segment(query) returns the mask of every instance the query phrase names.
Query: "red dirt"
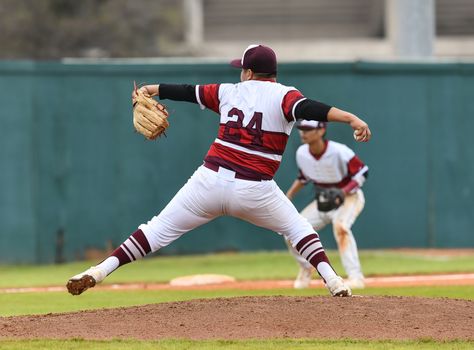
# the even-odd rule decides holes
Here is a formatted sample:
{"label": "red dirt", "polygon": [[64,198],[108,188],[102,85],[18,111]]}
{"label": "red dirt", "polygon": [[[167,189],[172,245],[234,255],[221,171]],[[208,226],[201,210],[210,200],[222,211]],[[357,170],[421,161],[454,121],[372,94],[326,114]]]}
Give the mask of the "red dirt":
{"label": "red dirt", "polygon": [[[102,284],[94,287],[94,290],[141,290],[145,289],[150,290],[199,290],[234,289],[245,290],[287,288],[292,288],[293,284],[293,280],[260,280],[256,281],[245,281],[227,282],[218,284],[187,286],[173,286],[163,283],[139,283],[117,284]],[[367,287],[387,287],[410,286],[434,286],[457,285],[474,285],[474,273],[465,273],[463,274],[444,274],[422,275],[400,276],[366,277],[366,283]],[[66,288],[62,286],[52,286],[48,287],[0,288],[0,294],[4,293],[47,292],[65,292]],[[325,288],[319,278],[311,281],[311,287],[318,288]]]}
{"label": "red dirt", "polygon": [[455,339],[474,340],[474,301],[438,298],[396,297],[377,296],[345,298],[319,297],[278,297],[248,297],[207,299],[146,305],[133,307],[54,314],[0,318],[0,340],[10,338],[31,339],[42,338],[65,339],[77,338],[90,339],[141,339],[145,340],[169,338],[194,339],[258,339],[281,338],[339,339],[344,338],[374,340],[379,339],[421,339],[450,340]]}
{"label": "red dirt", "polygon": [[[430,338],[438,340],[448,340],[455,339],[474,340],[474,301],[439,298],[426,298],[370,296],[347,298],[317,297],[280,297],[252,297],[205,299],[122,308],[42,315],[11,317],[0,317],[0,339],[31,339],[42,338],[69,339],[73,338],[96,339],[128,338],[141,339],[181,338],[188,339],[252,339],[285,338],[338,339],[344,338],[361,339],[413,339]],[[167,284],[151,284],[99,285],[93,289],[123,290],[144,289],[162,290],[197,289],[255,289],[292,288],[292,281],[246,281],[190,287],[174,287]],[[376,277],[367,278],[367,287],[386,286],[428,285],[432,286],[449,285],[474,285],[474,274],[461,274],[414,276]],[[1,289],[0,293],[39,292],[55,291],[66,292],[64,287]],[[312,288],[324,288],[320,280],[312,281]]]}

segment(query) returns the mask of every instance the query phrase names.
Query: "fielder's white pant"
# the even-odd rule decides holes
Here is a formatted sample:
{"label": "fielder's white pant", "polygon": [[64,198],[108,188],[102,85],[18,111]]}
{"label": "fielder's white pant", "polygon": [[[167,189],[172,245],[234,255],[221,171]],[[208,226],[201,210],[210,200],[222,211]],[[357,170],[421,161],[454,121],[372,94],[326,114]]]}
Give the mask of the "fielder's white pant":
{"label": "fielder's white pant", "polygon": [[298,211],[273,180],[265,181],[252,181],[236,179],[233,171],[222,168],[217,172],[201,166],[160,213],[145,224],[139,226],[145,235],[153,252],[168,245],[185,233],[220,216],[227,215],[239,218],[261,227],[280,233],[296,244],[304,237],[315,232],[310,224]]}
{"label": "fielder's white pant", "polygon": [[[349,278],[358,279],[363,277],[356,242],[351,229],[352,226],[365,205],[365,199],[362,190],[358,189],[355,193],[346,196],[343,205],[337,209],[327,212],[322,212],[318,211],[316,201],[312,201],[300,214],[306,218],[315,230],[319,231],[324,228],[327,224],[332,223],[334,236],[337,243],[339,252],[343,266]],[[288,249],[300,265],[305,268],[310,268],[311,266],[293,247],[291,243],[287,241]]]}

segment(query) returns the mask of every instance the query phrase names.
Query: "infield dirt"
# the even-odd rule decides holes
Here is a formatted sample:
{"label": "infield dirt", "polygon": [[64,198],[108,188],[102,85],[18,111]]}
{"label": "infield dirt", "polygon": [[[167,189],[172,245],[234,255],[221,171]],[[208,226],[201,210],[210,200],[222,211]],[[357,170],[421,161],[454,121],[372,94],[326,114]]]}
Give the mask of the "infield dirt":
{"label": "infield dirt", "polygon": [[194,339],[254,339],[287,338],[336,339],[344,338],[374,340],[379,339],[397,339],[474,340],[474,302],[466,300],[435,298],[373,296],[358,296],[350,298],[316,297],[297,297],[278,296],[274,297],[246,297],[207,299],[146,305],[133,307],[54,314],[0,318],[0,339],[11,338],[31,339],[38,338],[67,339],[75,338],[92,339],[141,339],[145,340],[169,338]]}

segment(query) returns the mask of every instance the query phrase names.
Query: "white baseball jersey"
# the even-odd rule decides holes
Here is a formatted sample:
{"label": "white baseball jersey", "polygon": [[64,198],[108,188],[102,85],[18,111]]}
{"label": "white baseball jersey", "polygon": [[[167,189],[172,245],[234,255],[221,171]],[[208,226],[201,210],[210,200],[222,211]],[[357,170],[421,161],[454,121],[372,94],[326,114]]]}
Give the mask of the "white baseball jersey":
{"label": "white baseball jersey", "polygon": [[[323,229],[327,224],[332,223],[334,237],[337,242],[343,266],[349,278],[354,280],[363,279],[363,275],[358,255],[357,246],[351,227],[364,207],[365,199],[361,187],[365,181],[368,168],[355,154],[350,148],[343,144],[328,140],[323,154],[316,156],[310,153],[309,145],[304,144],[299,147],[296,154],[296,160],[300,173],[299,180],[307,183],[311,182],[320,187],[334,187],[343,188],[351,182],[355,182],[350,192],[345,198],[343,205],[337,209],[327,212],[318,211],[315,199],[305,207],[301,213],[317,231]],[[290,251],[301,266],[308,268],[312,265],[302,258],[294,248],[289,246]]]}
{"label": "white baseball jersey", "polygon": [[325,140],[326,148],[320,156],[316,156],[311,153],[308,144],[304,144],[299,147],[296,154],[296,160],[300,173],[299,179],[304,182],[313,182],[315,185],[323,187],[335,187],[342,188],[348,184],[352,179],[357,183],[357,187],[361,187],[365,181],[366,175],[368,168],[355,154],[350,148],[343,144],[329,140]]}
{"label": "white baseball jersey", "polygon": [[294,111],[298,103],[305,99],[299,91],[292,87],[288,87],[272,81],[260,81],[253,80],[234,84],[224,84],[200,85],[196,86],[196,98],[202,108],[206,107],[220,114],[220,124],[218,135],[205,157],[205,161],[220,166],[230,169],[249,178],[268,180],[272,179],[279,166],[291,131],[295,120]]}

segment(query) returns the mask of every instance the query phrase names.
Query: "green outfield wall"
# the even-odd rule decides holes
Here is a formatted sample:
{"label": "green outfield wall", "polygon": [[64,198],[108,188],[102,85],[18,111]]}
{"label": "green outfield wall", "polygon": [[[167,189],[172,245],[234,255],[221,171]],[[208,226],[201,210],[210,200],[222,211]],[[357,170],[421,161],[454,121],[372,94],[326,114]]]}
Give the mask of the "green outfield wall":
{"label": "green outfield wall", "polygon": [[[132,129],[130,97],[133,81],[141,83],[161,82],[190,84],[239,81],[239,72],[222,63],[169,64],[165,63],[146,64],[109,62],[98,64],[20,61],[0,63],[0,263],[44,263],[82,259],[96,250],[106,250],[119,244],[142,223],[160,211],[200,164],[218,129],[218,116],[193,104],[168,101],[171,125],[166,137],[154,142],[146,141]],[[474,63],[392,63],[352,62],[348,63],[288,63],[280,65],[279,81],[299,88],[305,95],[355,113],[367,121],[373,131],[373,140],[367,144],[355,144],[349,126],[332,124],[328,127],[328,138],[348,144],[371,168],[365,187],[366,207],[353,228],[360,249],[402,247],[474,247]],[[284,249],[284,244],[279,235],[232,218],[220,218],[189,233],[157,254],[169,254],[274,249]],[[292,135],[276,180],[284,191],[289,187],[296,175],[294,152],[300,143],[296,129]],[[299,210],[311,199],[312,191],[307,187],[294,201]],[[325,247],[335,248],[332,231],[328,228],[320,231]]]}

